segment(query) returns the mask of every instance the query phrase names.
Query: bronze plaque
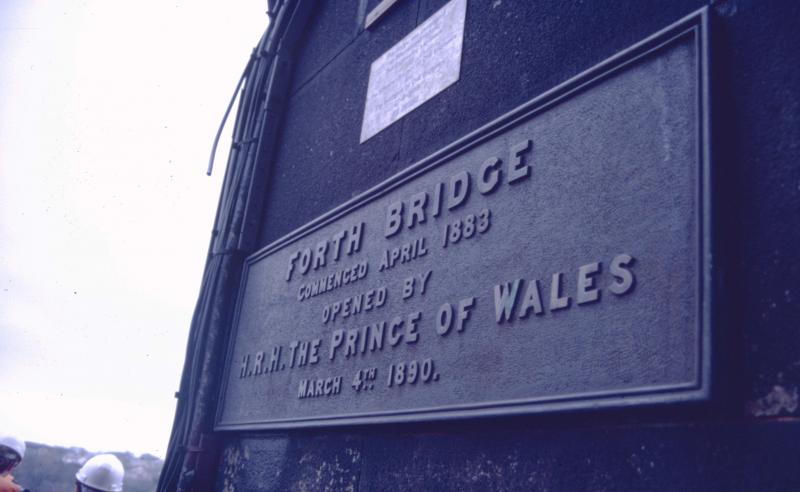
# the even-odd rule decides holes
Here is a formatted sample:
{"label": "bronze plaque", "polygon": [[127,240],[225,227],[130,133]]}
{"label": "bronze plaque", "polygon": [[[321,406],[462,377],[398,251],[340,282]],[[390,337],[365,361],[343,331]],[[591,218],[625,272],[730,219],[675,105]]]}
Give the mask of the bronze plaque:
{"label": "bronze plaque", "polygon": [[229,350],[217,421],[217,429],[258,429],[499,415],[706,399],[709,391],[709,169],[705,15],[702,11],[647,39],[456,142],[251,256],[247,259]]}

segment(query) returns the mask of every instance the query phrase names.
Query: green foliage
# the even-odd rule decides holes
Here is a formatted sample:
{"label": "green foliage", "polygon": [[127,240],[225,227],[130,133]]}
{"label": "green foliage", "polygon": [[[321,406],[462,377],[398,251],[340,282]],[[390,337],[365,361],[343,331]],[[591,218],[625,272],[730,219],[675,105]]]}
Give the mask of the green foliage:
{"label": "green foliage", "polygon": [[[85,461],[96,454],[80,448],[62,448],[33,443],[28,443],[25,459],[14,471],[15,481],[34,492],[61,492],[74,490],[75,474]],[[151,455],[147,454],[138,457],[130,453],[113,452],[123,464],[125,471],[123,492],[153,492],[156,488],[159,474],[163,465],[163,460]]]}

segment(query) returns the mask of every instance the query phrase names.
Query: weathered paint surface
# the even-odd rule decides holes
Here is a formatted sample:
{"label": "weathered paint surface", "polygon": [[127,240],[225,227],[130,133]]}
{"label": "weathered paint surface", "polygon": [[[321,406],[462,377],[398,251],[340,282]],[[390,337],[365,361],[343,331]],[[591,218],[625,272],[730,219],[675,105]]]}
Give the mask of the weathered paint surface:
{"label": "weathered paint surface", "polygon": [[553,428],[546,430],[530,430],[520,421],[518,430],[510,426],[478,430],[474,426],[451,426],[439,432],[415,432],[409,427],[392,432],[372,431],[358,434],[291,435],[232,439],[224,449],[218,488],[226,492],[243,491],[396,491],[419,490],[498,491],[512,490],[543,491],[567,490],[626,491],[678,490],[693,491],[777,491],[800,490],[800,474],[796,465],[796,449],[800,434],[800,425],[793,421],[756,424],[692,424],[612,426],[600,428]]}
{"label": "weathered paint surface", "polygon": [[225,492],[248,491],[286,491],[305,492],[322,490],[357,491],[361,468],[361,439],[349,435],[338,438],[322,437],[311,437],[298,441],[287,436],[271,436],[266,438],[251,437],[230,441],[223,451],[217,489]]}

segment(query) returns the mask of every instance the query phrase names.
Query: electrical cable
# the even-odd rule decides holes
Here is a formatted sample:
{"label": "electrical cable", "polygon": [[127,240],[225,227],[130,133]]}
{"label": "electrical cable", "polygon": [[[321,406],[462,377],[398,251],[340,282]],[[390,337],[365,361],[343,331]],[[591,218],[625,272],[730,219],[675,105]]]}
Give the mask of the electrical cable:
{"label": "electrical cable", "polygon": [[235,90],[230,100],[223,117],[213,142],[212,148],[206,173],[209,176],[211,176],[218,143],[228,118],[230,112],[233,106],[250,69],[252,62],[252,55],[251,58],[248,62],[238,82]]}
{"label": "electrical cable", "polygon": [[[220,253],[225,251],[226,241],[224,235],[232,219],[232,201],[241,185],[246,163],[240,157],[241,153],[236,145],[232,145],[228,160],[228,170],[224,178],[200,293],[192,322],[186,349],[184,370],[181,378],[180,389],[176,394],[178,400],[166,457],[159,480],[158,491],[175,491],[179,484],[193,424],[191,415],[197,404],[197,397],[210,321],[213,317],[214,299],[220,297],[219,286],[223,265]],[[268,27],[247,63],[224,115],[215,139],[208,170],[210,175],[219,139],[234,102],[238,96],[240,101],[233,133],[234,143],[246,134],[251,133],[246,130],[259,120],[253,117],[253,102],[257,97],[263,77],[254,76],[265,69],[263,65],[268,61],[258,56],[267,38]]]}
{"label": "electrical cable", "polygon": [[257,213],[263,192],[252,189],[254,176],[262,176],[276,141],[277,130],[289,75],[283,51],[295,45],[312,10],[313,2],[303,0],[287,1],[278,0],[272,6],[269,25],[247,62],[216,135],[209,163],[208,174],[212,170],[215,153],[222,130],[237,97],[239,102],[232,134],[232,142],[219,200],[202,283],[189,334],[175,415],[167,453],[157,490],[166,492],[201,489],[210,490],[212,484],[196,483],[195,478],[202,474],[213,476],[213,470],[197,469],[198,454],[203,452],[204,436],[213,430],[217,399],[217,386],[224,358],[230,319],[247,247],[241,244],[245,232],[245,217],[251,207]]}

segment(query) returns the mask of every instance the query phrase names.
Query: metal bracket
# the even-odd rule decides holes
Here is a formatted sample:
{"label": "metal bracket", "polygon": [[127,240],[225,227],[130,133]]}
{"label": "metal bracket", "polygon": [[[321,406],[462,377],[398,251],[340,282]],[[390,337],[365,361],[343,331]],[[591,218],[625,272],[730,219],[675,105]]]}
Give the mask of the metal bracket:
{"label": "metal bracket", "polygon": [[371,11],[367,15],[365,20],[364,29],[368,29],[376,22],[388,12],[391,8],[399,2],[399,0],[383,0]]}

